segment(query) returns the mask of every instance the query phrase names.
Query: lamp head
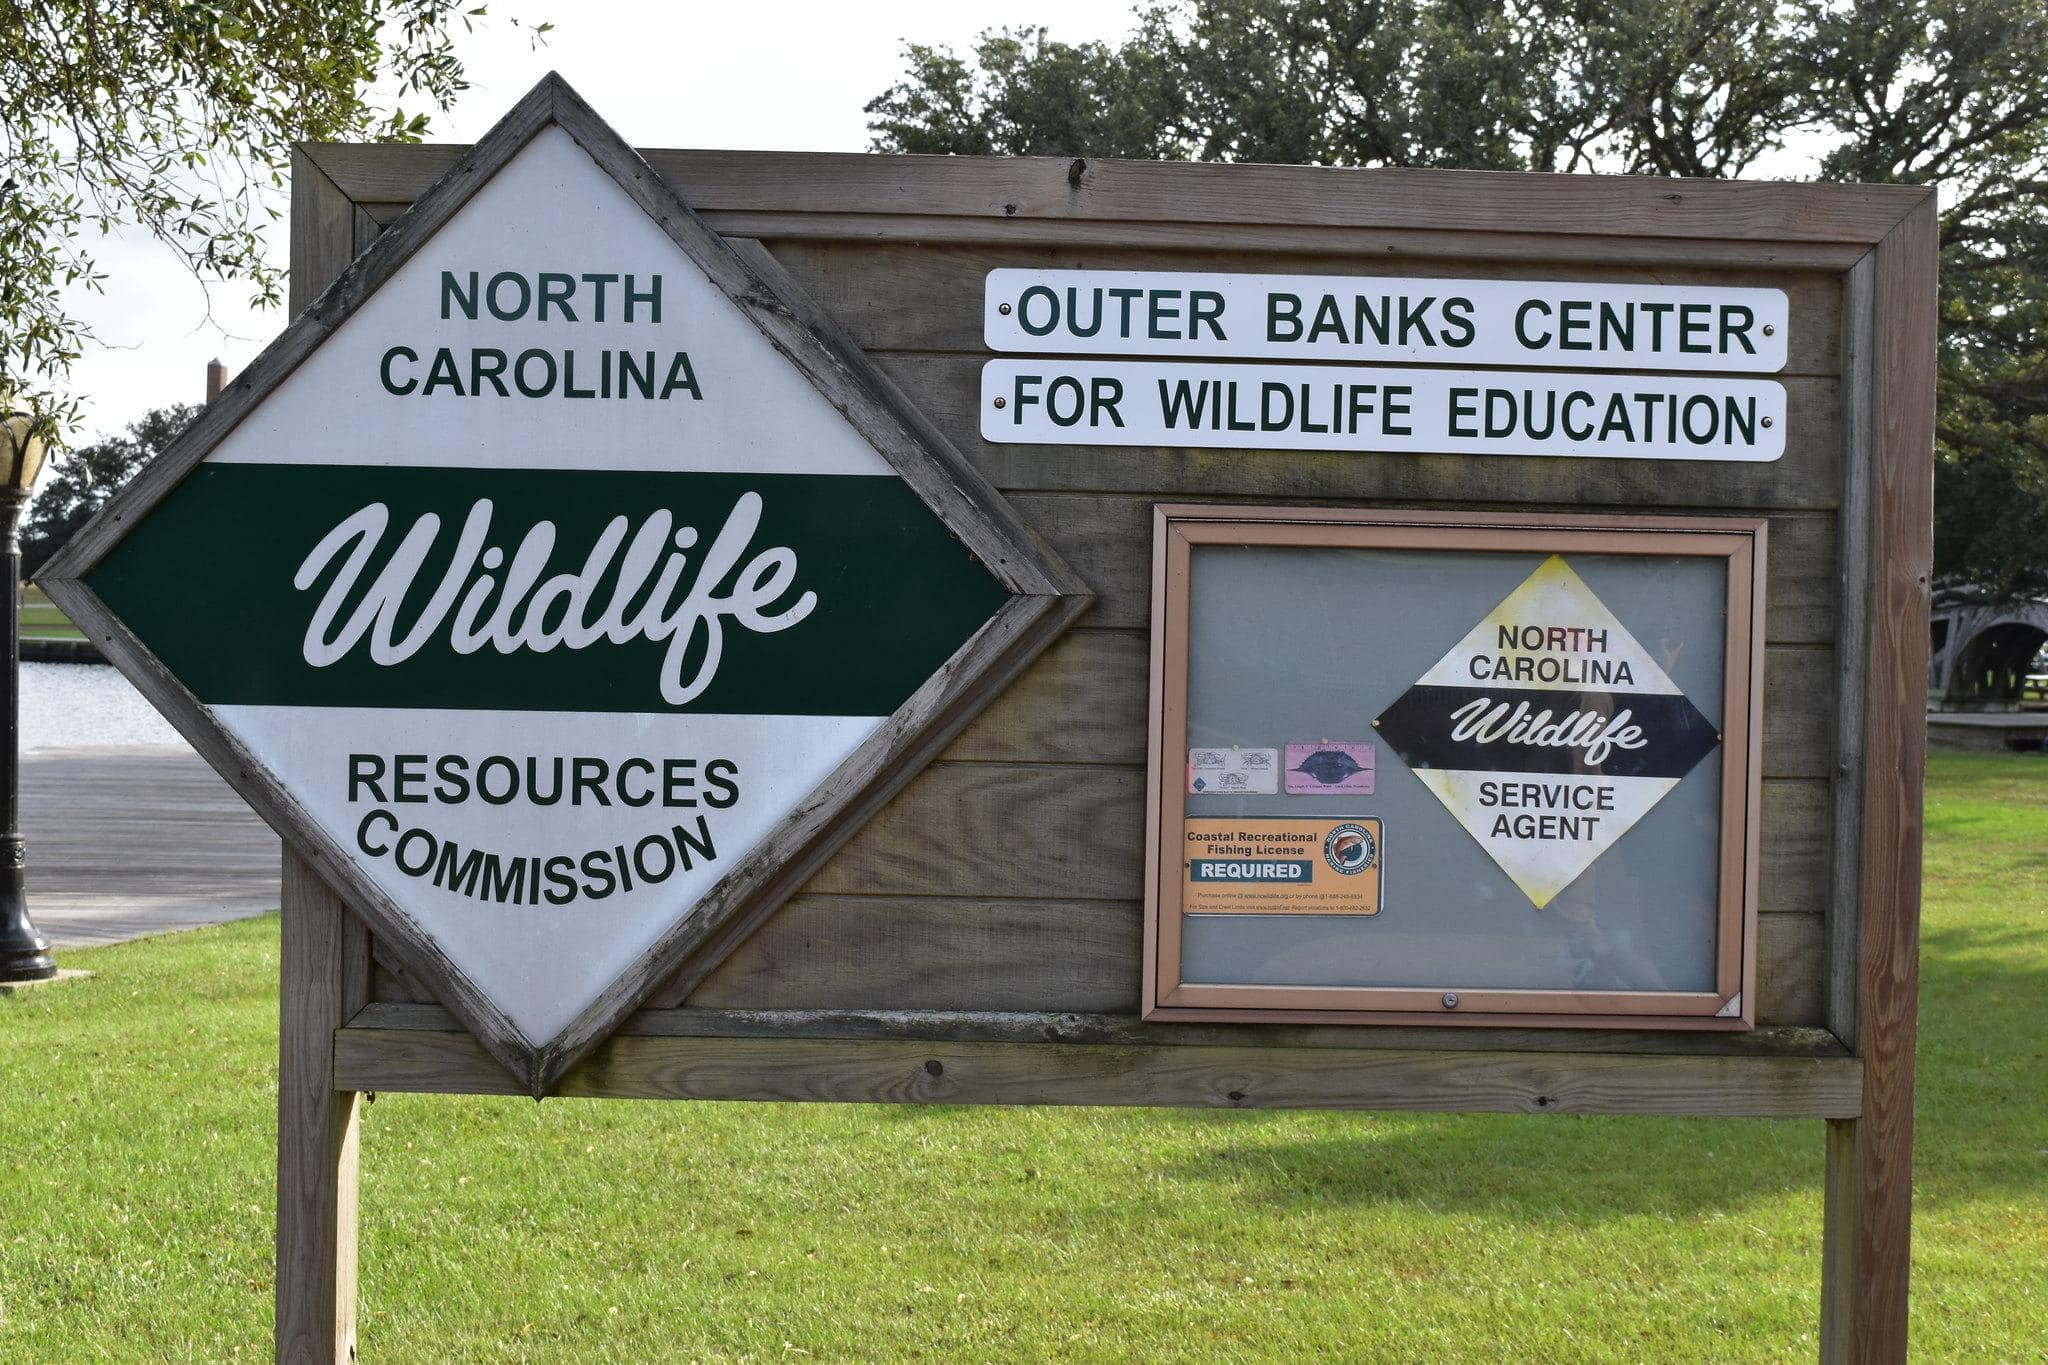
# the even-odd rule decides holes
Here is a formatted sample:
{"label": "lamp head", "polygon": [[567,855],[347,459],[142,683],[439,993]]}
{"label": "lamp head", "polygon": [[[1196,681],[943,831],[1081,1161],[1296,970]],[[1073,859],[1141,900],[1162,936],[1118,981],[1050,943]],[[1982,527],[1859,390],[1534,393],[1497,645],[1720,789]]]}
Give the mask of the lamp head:
{"label": "lamp head", "polygon": [[24,495],[31,489],[43,465],[46,447],[42,426],[30,413],[14,411],[9,395],[0,392],[0,490],[9,490]]}

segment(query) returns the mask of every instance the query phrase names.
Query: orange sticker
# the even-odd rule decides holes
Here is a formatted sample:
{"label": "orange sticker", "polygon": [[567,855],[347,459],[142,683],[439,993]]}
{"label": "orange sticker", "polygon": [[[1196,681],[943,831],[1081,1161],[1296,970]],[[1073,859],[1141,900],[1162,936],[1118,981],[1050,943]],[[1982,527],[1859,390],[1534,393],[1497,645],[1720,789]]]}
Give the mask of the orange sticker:
{"label": "orange sticker", "polygon": [[1380,911],[1384,852],[1382,824],[1378,818],[1326,819],[1241,817],[1184,820],[1182,912],[1197,914],[1375,915]]}

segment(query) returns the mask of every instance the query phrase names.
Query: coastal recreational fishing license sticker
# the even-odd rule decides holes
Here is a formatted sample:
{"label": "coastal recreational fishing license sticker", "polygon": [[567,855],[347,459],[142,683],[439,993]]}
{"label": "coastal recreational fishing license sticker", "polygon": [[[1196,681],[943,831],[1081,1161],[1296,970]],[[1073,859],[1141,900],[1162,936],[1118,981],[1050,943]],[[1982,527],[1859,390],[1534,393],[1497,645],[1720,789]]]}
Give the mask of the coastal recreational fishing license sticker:
{"label": "coastal recreational fishing license sticker", "polygon": [[1373,723],[1381,736],[1539,909],[1546,907],[1721,743],[1717,725],[1702,714],[1560,556],[1550,557]]}
{"label": "coastal recreational fishing license sticker", "polygon": [[1270,748],[1207,747],[1189,749],[1187,792],[1192,795],[1273,795],[1279,792],[1280,752]]}
{"label": "coastal recreational fishing license sticker", "polygon": [[1184,877],[1180,909],[1187,914],[1374,915],[1380,912],[1384,855],[1382,822],[1377,818],[1317,819],[1243,817],[1231,819],[1191,818],[1184,822]]}

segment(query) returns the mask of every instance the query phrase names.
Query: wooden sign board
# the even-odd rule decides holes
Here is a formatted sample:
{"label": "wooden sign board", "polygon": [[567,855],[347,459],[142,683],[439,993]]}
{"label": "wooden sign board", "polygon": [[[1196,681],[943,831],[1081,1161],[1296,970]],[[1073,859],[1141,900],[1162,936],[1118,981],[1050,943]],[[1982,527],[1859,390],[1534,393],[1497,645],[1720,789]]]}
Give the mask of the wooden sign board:
{"label": "wooden sign board", "polygon": [[[1038,160],[650,151],[618,183],[646,206],[684,203],[745,264],[735,297],[768,328],[795,319],[862,382],[876,412],[999,498],[968,498],[1015,543],[1047,545],[1037,642],[1094,602],[1027,668],[1030,645],[1001,651],[985,685],[942,696],[887,779],[845,808],[838,847],[770,879],[555,1082],[552,1093],[636,1097],[1809,1116],[1829,1123],[1822,1353],[1852,1360],[1903,1350],[1909,1213],[1927,575],[1930,563],[1935,214],[1932,195],[1907,188]],[[1160,505],[1523,518],[1562,530],[1567,515],[1700,519],[1708,535],[1753,536],[1765,569],[1746,744],[1753,786],[1754,935],[1743,908],[1740,1013],[1753,1028],[1531,1027],[1144,1020],[1152,679],[1162,672],[1152,588]],[[314,841],[295,839],[287,859],[280,1131],[280,1345],[322,1359],[345,1352],[352,1331],[355,1099],[361,1091],[530,1092],[443,992],[374,895]],[[1756,449],[1701,459],[1608,433],[1607,451],[1517,451],[1528,433],[1472,446],[1338,442],[1316,406],[1205,436],[1086,418],[1093,377],[1119,380],[1127,403],[1157,404],[1160,379],[1295,384],[1193,367],[1380,370],[1349,383],[1430,385],[1447,437],[1454,390],[1547,386],[1570,395],[1654,376],[1657,393],[1756,400]],[[1029,313],[991,282],[1071,273],[1218,275],[1225,317],[1266,298],[1271,279],[1475,282],[1469,320],[1512,383],[1457,382],[1458,358],[1327,331],[1301,349],[1179,352],[1024,339],[1047,320],[1036,294]],[[292,187],[295,330],[331,327],[472,153],[457,147],[316,146],[301,150]],[[1547,300],[1557,336],[1641,351],[1601,333],[1601,301],[1745,306],[1713,317],[1708,352],[1513,350],[1516,314]],[[1265,733],[1258,747],[1338,748],[1318,765],[1376,802],[1414,771],[1392,741],[1357,733]],[[1407,817],[1330,808],[1384,845],[1377,915],[1393,915],[1419,891]],[[1017,440],[1017,379],[1072,377],[1085,405],[1070,429],[1034,405]],[[1521,898],[1514,923],[1549,915],[1488,855],[1466,861]],[[1435,820],[1463,855],[1478,840],[1436,801]],[[275,381],[267,357],[215,412]],[[1416,662],[1425,671],[1517,583]],[[1573,571],[1619,619],[1607,580]]]}

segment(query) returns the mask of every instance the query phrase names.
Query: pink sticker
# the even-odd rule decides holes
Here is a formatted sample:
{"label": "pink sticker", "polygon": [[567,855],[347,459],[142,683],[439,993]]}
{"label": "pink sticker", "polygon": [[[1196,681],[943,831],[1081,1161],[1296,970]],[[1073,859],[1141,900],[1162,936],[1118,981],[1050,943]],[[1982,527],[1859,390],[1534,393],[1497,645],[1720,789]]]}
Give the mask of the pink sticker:
{"label": "pink sticker", "polygon": [[1286,744],[1284,753],[1285,790],[1288,795],[1344,794],[1370,794],[1374,792],[1375,748],[1372,742],[1303,742]]}

